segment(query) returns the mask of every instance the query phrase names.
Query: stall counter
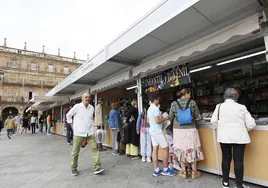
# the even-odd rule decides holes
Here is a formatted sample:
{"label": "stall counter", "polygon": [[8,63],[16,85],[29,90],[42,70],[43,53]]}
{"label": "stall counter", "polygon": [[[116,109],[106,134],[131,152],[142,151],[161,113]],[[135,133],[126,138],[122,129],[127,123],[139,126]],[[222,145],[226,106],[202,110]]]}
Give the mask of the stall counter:
{"label": "stall counter", "polygon": [[65,127],[64,123],[62,123],[58,121],[57,120],[54,124],[53,122],[53,127],[51,128],[51,132],[58,135],[65,136],[66,136],[66,130],[63,128]]}
{"label": "stall counter", "polygon": [[[251,143],[246,146],[244,162],[244,176],[245,176],[244,180],[248,182],[257,184],[265,186],[268,186],[268,175],[266,167],[268,167],[268,160],[266,159],[268,155],[268,147],[264,147],[268,145],[268,125],[257,125],[253,130],[249,132],[251,140]],[[222,174],[221,167],[221,163],[222,159],[220,145],[217,141],[217,133],[216,135],[217,130],[209,123],[211,122],[206,122],[205,125],[198,125],[198,129],[203,150],[204,154],[205,160],[198,163],[199,169],[205,171],[216,174],[220,175]],[[231,177],[234,178],[233,163],[231,166]]]}
{"label": "stall counter", "polygon": [[[267,172],[268,162],[267,158],[268,154],[268,147],[268,124],[266,125],[257,125],[253,130],[249,132],[251,140],[251,143],[246,146],[245,154],[244,169],[244,181],[260,185],[267,187],[268,185],[268,174]],[[217,131],[210,122],[206,122],[201,125],[197,125],[201,143],[205,159],[202,161],[198,162],[198,168],[199,170],[219,175],[222,175],[221,166],[221,161],[222,161],[220,145],[217,141]],[[231,173],[230,177],[234,178],[233,164],[231,164]],[[162,160],[162,152],[159,148],[159,160]]]}

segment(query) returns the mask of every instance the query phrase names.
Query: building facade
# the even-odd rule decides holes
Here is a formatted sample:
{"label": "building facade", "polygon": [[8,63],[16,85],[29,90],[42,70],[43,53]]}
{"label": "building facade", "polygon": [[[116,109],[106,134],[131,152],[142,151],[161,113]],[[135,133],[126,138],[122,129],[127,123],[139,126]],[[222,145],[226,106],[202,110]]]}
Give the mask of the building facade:
{"label": "building facade", "polygon": [[42,53],[30,51],[26,50],[26,43],[24,49],[24,50],[6,47],[6,41],[5,39],[4,46],[0,46],[0,114],[4,119],[10,114],[14,115],[18,113],[23,114],[26,109],[30,106],[29,101],[32,97],[37,96],[45,96],[47,92],[51,90],[55,86],[62,80],[76,69],[86,61],[76,59],[74,53],[74,58],[68,58],[60,56],[60,50],[58,51],[58,55],[49,55],[44,52],[44,45],[43,48],[43,52]]}

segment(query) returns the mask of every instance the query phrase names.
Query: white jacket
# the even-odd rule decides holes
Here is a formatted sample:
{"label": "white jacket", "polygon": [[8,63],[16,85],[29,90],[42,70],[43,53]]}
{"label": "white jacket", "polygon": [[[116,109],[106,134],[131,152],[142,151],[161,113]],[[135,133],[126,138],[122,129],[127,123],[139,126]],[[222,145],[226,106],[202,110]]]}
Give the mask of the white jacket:
{"label": "white jacket", "polygon": [[[66,115],[66,119],[68,123],[73,123],[73,124],[74,134],[75,136],[79,136],[84,137],[89,136],[94,134],[93,117],[94,112],[94,108],[93,106],[89,104],[87,108],[85,106],[82,102],[78,104],[77,104],[72,108],[70,110]],[[73,118],[73,122],[72,121],[72,116]]]}
{"label": "white jacket", "polygon": [[215,110],[211,119],[211,123],[216,126],[218,125],[218,129],[217,132],[218,134],[217,141],[221,143],[247,144],[251,142],[248,132],[249,131],[253,129],[256,125],[254,118],[252,118],[251,114],[248,112],[246,107],[237,103],[234,100],[228,99],[223,103],[221,105],[219,115],[219,121],[218,118],[218,113],[219,105],[217,105]]}

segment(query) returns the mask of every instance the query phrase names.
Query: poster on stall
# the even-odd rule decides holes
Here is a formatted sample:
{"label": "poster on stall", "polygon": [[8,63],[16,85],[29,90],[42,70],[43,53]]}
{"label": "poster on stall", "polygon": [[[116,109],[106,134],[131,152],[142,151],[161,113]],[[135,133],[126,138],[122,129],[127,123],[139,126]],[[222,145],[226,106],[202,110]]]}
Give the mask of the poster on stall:
{"label": "poster on stall", "polygon": [[191,83],[191,79],[189,69],[189,65],[187,64],[182,64],[184,65],[180,65],[162,72],[156,75],[150,76],[143,79],[142,82],[143,89],[145,93],[155,92],[160,90],[178,86],[185,85]]}

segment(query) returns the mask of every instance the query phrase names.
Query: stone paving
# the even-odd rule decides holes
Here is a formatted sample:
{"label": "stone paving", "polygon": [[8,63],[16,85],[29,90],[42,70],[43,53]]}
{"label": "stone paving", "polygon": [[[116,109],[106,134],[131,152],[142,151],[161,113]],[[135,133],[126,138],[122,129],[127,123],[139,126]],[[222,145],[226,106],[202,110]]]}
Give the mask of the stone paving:
{"label": "stone paving", "polygon": [[[87,188],[132,188],[136,187],[149,188],[159,187],[164,188],[169,188],[173,187],[180,188],[221,188],[220,183],[221,179],[217,176],[206,173],[203,173],[202,178],[194,180],[190,179],[183,180],[179,177],[165,177],[161,176],[156,178],[152,176],[152,164],[143,163],[139,160],[126,159],[125,156],[113,156],[110,151],[101,152],[103,167],[107,170],[106,174],[97,176],[92,174],[92,164],[90,152],[87,147],[80,150],[79,167],[80,175],[77,177],[72,177],[70,173],[70,155],[72,147],[67,145],[65,137],[55,135],[47,136],[44,134],[13,135],[11,140],[7,140],[6,136],[2,133],[0,140],[0,188]],[[260,186],[250,186],[256,188]],[[232,187],[234,187],[233,183],[232,181]]]}

